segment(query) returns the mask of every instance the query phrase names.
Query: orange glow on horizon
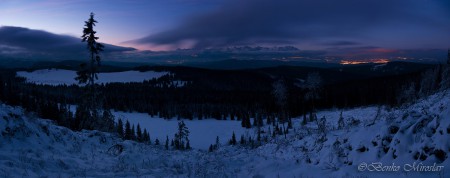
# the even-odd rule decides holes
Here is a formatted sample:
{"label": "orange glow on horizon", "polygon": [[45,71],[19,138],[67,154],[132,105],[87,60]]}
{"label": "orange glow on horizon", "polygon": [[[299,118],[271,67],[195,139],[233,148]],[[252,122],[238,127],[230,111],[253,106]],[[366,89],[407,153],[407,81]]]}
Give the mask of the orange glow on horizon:
{"label": "orange glow on horizon", "polygon": [[342,60],[341,59],[340,64],[345,65],[349,65],[366,64],[372,63],[379,64],[384,64],[390,62],[389,59],[369,59],[365,60]]}

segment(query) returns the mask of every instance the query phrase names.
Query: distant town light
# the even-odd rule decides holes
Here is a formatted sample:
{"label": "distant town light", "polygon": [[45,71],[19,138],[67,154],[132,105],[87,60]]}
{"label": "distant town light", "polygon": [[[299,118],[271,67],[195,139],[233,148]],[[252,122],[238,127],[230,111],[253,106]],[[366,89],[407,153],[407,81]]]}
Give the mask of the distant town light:
{"label": "distant town light", "polygon": [[390,62],[390,60],[388,59],[367,59],[365,60],[342,60],[341,59],[340,64],[345,65],[351,65],[364,64],[373,63],[378,64],[382,64]]}

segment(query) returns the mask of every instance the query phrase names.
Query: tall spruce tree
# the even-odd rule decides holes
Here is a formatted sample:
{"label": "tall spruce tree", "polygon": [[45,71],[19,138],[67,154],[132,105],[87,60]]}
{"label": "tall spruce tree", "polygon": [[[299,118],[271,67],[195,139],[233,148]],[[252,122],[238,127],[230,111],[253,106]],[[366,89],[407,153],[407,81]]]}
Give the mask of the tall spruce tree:
{"label": "tall spruce tree", "polygon": [[[276,103],[278,106],[279,107],[278,120],[282,125],[284,131],[285,126],[284,123],[288,120],[286,119],[287,113],[287,101],[288,91],[285,80],[282,78],[273,83],[273,94],[275,98]],[[285,137],[286,139],[286,135],[285,133]]]}
{"label": "tall spruce tree", "polygon": [[165,149],[168,150],[169,148],[169,141],[168,136],[166,136]]}
{"label": "tall spruce tree", "polygon": [[135,128],[134,123],[131,128],[131,140],[132,140],[136,141],[136,139],[137,141],[136,136]]}
{"label": "tall spruce tree", "polygon": [[145,128],[144,129],[141,135],[142,142],[146,142],[147,140],[146,135],[147,137],[147,132]]}
{"label": "tall spruce tree", "polygon": [[122,119],[119,119],[116,127],[116,131],[118,134],[120,138],[124,138],[124,128]]}
{"label": "tall spruce tree", "polygon": [[[94,88],[95,80],[98,79],[97,72],[97,67],[100,66],[100,62],[101,58],[99,54],[103,50],[104,46],[96,41],[100,38],[96,36],[97,32],[93,29],[97,22],[98,23],[94,18],[95,13],[91,13],[90,18],[86,21],[85,22],[85,26],[83,29],[82,42],[87,42],[87,49],[89,50],[90,54],[89,66],[85,63],[82,64],[82,67],[88,67],[88,69],[77,72],[78,75],[76,79],[81,83],[83,84],[87,84],[88,87],[92,90],[96,89]],[[95,102],[92,99],[91,102]],[[93,96],[90,97],[94,97],[94,94]],[[90,98],[93,99],[95,98]]]}
{"label": "tall spruce tree", "polygon": [[237,141],[236,139],[235,132],[233,131],[231,140],[230,141],[230,145],[236,145]]}
{"label": "tall spruce tree", "polygon": [[102,116],[101,123],[99,123],[101,129],[100,129],[101,131],[112,132],[114,131],[114,117],[109,109],[104,109],[103,112]]}
{"label": "tall spruce tree", "polygon": [[241,145],[242,145],[246,144],[246,141],[244,135],[241,135],[240,141],[239,141]]}
{"label": "tall spruce tree", "polygon": [[189,133],[190,133],[187,127],[183,121],[180,121],[178,124],[178,130],[176,134],[175,132],[175,139],[174,141],[175,149],[184,150],[186,148],[185,145],[185,144],[189,142]]}
{"label": "tall spruce tree", "polygon": [[[82,41],[87,43],[87,48],[90,54],[89,65],[85,63],[81,63],[81,70],[77,72],[77,76],[75,79],[81,84],[85,84],[86,92],[79,105],[86,105],[87,111],[90,114],[83,114],[91,117],[83,118],[76,118],[81,120],[89,120],[88,122],[92,124],[88,126],[82,125],[81,124],[81,128],[92,129],[97,129],[102,130],[102,122],[100,122],[99,112],[99,108],[100,108],[97,96],[98,95],[95,89],[95,80],[98,79],[97,72],[97,68],[100,64],[100,52],[103,51],[104,46],[96,41],[100,38],[96,36],[96,32],[93,27],[98,23],[94,18],[94,13],[91,13],[89,19],[85,23],[83,30]],[[81,122],[87,122],[83,121]]]}
{"label": "tall spruce tree", "polygon": [[215,146],[217,150],[220,146],[221,146],[219,138],[219,136],[216,136],[216,141]]}
{"label": "tall spruce tree", "polygon": [[132,133],[131,126],[128,120],[127,120],[125,125],[125,129],[124,138],[126,140],[131,140],[132,138]]}
{"label": "tall spruce tree", "polygon": [[143,136],[140,126],[140,124],[138,124],[136,130],[136,138],[138,142],[143,142],[144,140],[143,141]]}

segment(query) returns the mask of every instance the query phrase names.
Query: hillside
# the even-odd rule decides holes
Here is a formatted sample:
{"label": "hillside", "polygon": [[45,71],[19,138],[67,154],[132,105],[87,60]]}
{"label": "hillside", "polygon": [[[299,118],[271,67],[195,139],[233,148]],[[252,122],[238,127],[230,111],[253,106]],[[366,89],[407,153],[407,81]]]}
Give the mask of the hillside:
{"label": "hillside", "polygon": [[[165,150],[164,146],[148,145],[123,140],[112,134],[93,131],[74,132],[64,127],[56,126],[50,121],[36,118],[32,114],[24,113],[22,109],[1,104],[0,109],[0,177],[134,177],[139,176],[152,177],[319,177],[448,177],[450,170],[450,138],[450,91],[439,93],[418,101],[414,104],[396,109],[381,107],[356,108],[342,111],[343,125],[339,127],[340,110],[323,111],[318,113],[319,122],[309,122],[305,125],[301,124],[302,118],[293,119],[293,128],[286,138],[282,135],[274,137],[269,136],[267,142],[258,147],[222,145],[219,149],[213,152],[195,149],[188,151]],[[269,127],[262,128],[270,136]],[[376,167],[381,164],[389,167]],[[386,170],[377,172],[378,168]],[[229,139],[223,135],[222,139]],[[324,124],[320,124],[323,118]]]}

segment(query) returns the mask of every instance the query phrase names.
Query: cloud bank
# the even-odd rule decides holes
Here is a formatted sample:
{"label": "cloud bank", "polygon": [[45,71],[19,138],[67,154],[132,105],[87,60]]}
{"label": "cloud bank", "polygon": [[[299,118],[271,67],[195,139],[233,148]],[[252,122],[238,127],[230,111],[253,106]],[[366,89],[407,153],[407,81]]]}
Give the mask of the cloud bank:
{"label": "cloud bank", "polygon": [[[194,48],[217,47],[256,44],[311,44],[320,46],[335,45],[350,45],[362,43],[369,45],[381,45],[402,46],[404,41],[409,44],[413,41],[409,37],[421,40],[426,37],[434,47],[449,44],[442,41],[445,30],[450,31],[450,9],[449,2],[445,0],[424,1],[420,0],[338,0],[322,0],[318,1],[306,0],[248,0],[244,1],[230,0],[221,7],[208,13],[187,17],[184,22],[172,28],[132,41],[133,43],[140,44],[182,46],[187,44]],[[392,43],[395,40],[399,42]]]}
{"label": "cloud bank", "polygon": [[[80,38],[78,38],[66,35],[60,35],[40,30],[37,30],[19,27],[5,26],[0,27],[0,53],[6,55],[4,54],[25,55],[41,55],[57,57],[56,56],[67,58],[77,58],[81,54],[87,53],[86,48],[86,43],[82,43]],[[136,50],[133,48],[124,47],[107,44],[105,44],[105,53],[131,51]]]}

